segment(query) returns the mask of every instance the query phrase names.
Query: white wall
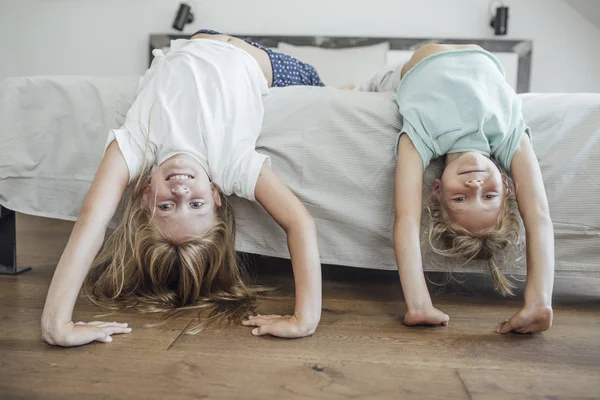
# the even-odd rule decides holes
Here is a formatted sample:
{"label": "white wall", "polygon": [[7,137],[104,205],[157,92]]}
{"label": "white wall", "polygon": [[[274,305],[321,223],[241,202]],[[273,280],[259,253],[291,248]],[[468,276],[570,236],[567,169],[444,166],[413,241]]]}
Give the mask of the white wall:
{"label": "white wall", "polygon": [[596,0],[563,0],[565,1],[585,18],[592,22],[596,27],[600,27],[600,2]]}
{"label": "white wall", "polygon": [[[148,33],[175,32],[170,28],[179,0],[0,0],[0,34],[3,40],[0,56],[0,79],[8,76],[54,74],[133,75],[141,74],[147,65]],[[186,34],[203,26],[231,33],[415,37],[494,38],[489,23],[488,0],[206,0],[192,0],[196,7],[196,21],[186,29]],[[563,92],[600,91],[600,34],[600,30],[561,0],[507,0],[510,7],[509,32],[506,38],[534,40],[533,66],[531,90],[537,92]]]}

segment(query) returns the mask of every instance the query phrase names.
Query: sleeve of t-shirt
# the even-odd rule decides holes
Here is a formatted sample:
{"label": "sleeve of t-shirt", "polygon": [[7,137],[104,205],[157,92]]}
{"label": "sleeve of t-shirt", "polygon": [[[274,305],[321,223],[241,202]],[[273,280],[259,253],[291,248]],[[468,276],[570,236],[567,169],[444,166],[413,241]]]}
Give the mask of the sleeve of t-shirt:
{"label": "sleeve of t-shirt", "polygon": [[270,166],[271,164],[270,158],[253,150],[249,155],[245,162],[247,169],[239,171],[239,180],[240,185],[234,185],[234,193],[238,196],[245,198],[249,200],[255,201],[255,191],[258,178],[261,170],[265,162]]}
{"label": "sleeve of t-shirt", "polygon": [[239,145],[227,155],[223,154],[219,161],[214,157],[209,157],[209,162],[212,180],[218,185],[225,195],[230,195],[234,194],[242,198],[255,201],[255,191],[256,185],[261,169],[265,162],[270,166],[270,157],[257,153],[253,146],[248,146],[242,149]]}
{"label": "sleeve of t-shirt", "polygon": [[423,163],[424,168],[427,168],[433,157],[434,153],[428,145],[424,142],[422,138],[415,130],[410,124],[405,121],[403,127],[402,131],[397,137],[395,151],[395,155],[396,159],[398,158],[399,142],[402,134],[407,134],[413,144],[419,155]]}
{"label": "sleeve of t-shirt", "polygon": [[109,145],[115,140],[116,140],[120,150],[126,162],[129,173],[129,182],[136,178],[141,171],[144,154],[143,150],[129,133],[124,125],[122,128],[116,129],[111,129],[108,136],[105,147],[105,152]]}
{"label": "sleeve of t-shirt", "polygon": [[510,171],[512,160],[515,153],[519,146],[524,133],[527,135],[530,141],[532,140],[530,128],[526,126],[524,122],[515,129],[514,133],[508,137],[496,148],[492,148],[492,156],[500,162],[500,163],[506,171]]}
{"label": "sleeve of t-shirt", "polygon": [[421,113],[415,105],[411,101],[406,99],[411,99],[411,94],[405,95],[400,93],[400,87],[398,87],[398,92],[392,96],[396,100],[403,123],[402,129],[396,140],[395,153],[395,157],[398,157],[399,144],[400,138],[403,133],[407,134],[418,153],[423,163],[425,169],[435,156],[434,149],[434,145],[431,138],[424,134],[428,131],[423,124]]}

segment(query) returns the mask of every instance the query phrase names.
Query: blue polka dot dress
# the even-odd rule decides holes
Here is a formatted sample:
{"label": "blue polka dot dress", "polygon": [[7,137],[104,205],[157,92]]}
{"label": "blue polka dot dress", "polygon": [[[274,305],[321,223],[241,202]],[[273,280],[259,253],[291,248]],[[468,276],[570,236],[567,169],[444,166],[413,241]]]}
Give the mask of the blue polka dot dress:
{"label": "blue polka dot dress", "polygon": [[[302,62],[288,55],[276,52],[260,44],[244,39],[249,44],[265,51],[268,55],[270,59],[273,73],[273,78],[272,87],[282,87],[295,85],[314,86],[325,86],[319,77],[317,72],[313,66]],[[221,33],[211,30],[203,29],[193,34],[221,34]]]}

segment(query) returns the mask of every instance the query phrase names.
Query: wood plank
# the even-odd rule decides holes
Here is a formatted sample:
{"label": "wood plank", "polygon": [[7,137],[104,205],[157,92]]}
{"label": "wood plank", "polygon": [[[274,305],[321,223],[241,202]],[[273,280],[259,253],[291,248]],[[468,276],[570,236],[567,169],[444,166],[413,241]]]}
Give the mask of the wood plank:
{"label": "wood plank", "polygon": [[[53,268],[47,267],[37,267],[28,273],[17,276],[0,276],[0,349],[6,348],[15,349],[35,349],[41,351],[49,347],[42,343],[40,323],[43,308],[50,281],[53,273]],[[87,321],[97,320],[126,322],[132,327],[133,332],[127,335],[115,336],[115,342],[124,341],[131,347],[141,349],[155,348],[162,349],[167,349],[189,324],[192,318],[188,316],[168,320],[162,325],[161,315],[155,314],[141,314],[133,310],[116,313],[112,313],[108,310],[94,305],[81,297],[76,304],[73,316],[76,321],[80,320]],[[147,326],[161,324],[152,328]]]}
{"label": "wood plank", "polygon": [[16,234],[17,238],[17,264],[20,266],[40,266],[55,265],[58,261],[67,242],[71,232],[74,222],[38,217],[17,213],[16,226],[17,230]]}
{"label": "wood plank", "polygon": [[[337,302],[329,300],[324,304],[332,311],[324,313],[321,323],[315,335],[309,338],[293,341],[287,341],[269,337],[255,338],[249,336],[249,327],[236,327],[220,332],[207,331],[200,338],[188,335],[181,335],[171,347],[171,351],[194,352],[203,354],[248,355],[257,351],[264,357],[312,361],[326,355],[328,359],[343,362],[355,362],[365,359],[379,363],[456,368],[497,368],[498,362],[505,362],[502,368],[518,371],[525,367],[552,370],[558,363],[564,369],[574,372],[584,369],[600,371],[600,340],[597,334],[598,318],[594,313],[572,316],[567,313],[557,312],[557,320],[565,321],[548,332],[536,335],[500,335],[492,332],[501,310],[484,308],[480,313],[469,313],[463,318],[455,319],[448,328],[410,328],[402,325],[398,316],[393,311],[396,305],[391,303],[374,307],[372,303],[355,301],[350,303]],[[573,324],[577,325],[577,331],[573,331]],[[454,310],[445,305],[443,309]]]}
{"label": "wood plank", "polygon": [[[112,343],[108,344],[96,343],[93,347],[100,347],[108,345],[116,345],[123,349],[133,349],[137,351],[143,351],[155,349],[167,350],[190,323],[190,317],[171,318],[163,324],[159,315],[140,314],[135,312],[127,313],[120,313],[108,316],[101,316],[102,308],[93,312],[76,309],[73,316],[75,321],[91,321],[95,320],[125,322],[132,328],[132,332],[124,335],[115,335]],[[47,353],[52,347],[44,343],[41,338],[41,328],[40,323],[42,310],[26,309],[8,309],[2,305],[0,309],[0,353],[7,349],[20,350],[27,350],[40,353],[41,356]]]}
{"label": "wood plank", "polygon": [[[310,338],[291,340],[252,336],[248,327],[237,326],[222,330],[210,329],[197,335],[183,333],[194,321],[191,315],[169,320],[163,325],[148,329],[147,324],[159,322],[160,316],[127,312],[104,318],[127,322],[134,328],[132,333],[115,337],[112,343],[62,349],[45,345],[40,338],[40,317],[54,267],[39,267],[18,277],[0,277],[0,398],[54,399],[73,398],[137,399],[235,398],[348,399],[422,398],[521,399],[583,399],[600,398],[600,300],[600,280],[560,279],[556,281],[554,301],[555,325],[549,332],[533,335],[499,335],[493,332],[496,325],[517,310],[522,304],[522,283],[517,298],[504,299],[493,292],[488,276],[466,276],[464,285],[455,283],[439,288],[431,286],[435,304],[451,316],[448,328],[408,328],[401,323],[405,308],[396,272],[324,266],[323,317],[316,334]],[[35,264],[55,263],[69,234],[71,224],[20,215],[22,242],[19,254]],[[249,259],[256,282],[280,287],[259,303],[261,313],[285,314],[293,310],[293,282],[289,262],[254,257]],[[74,313],[76,319],[89,320],[106,311],[80,299]],[[439,282],[444,276],[432,274],[430,278]]]}
{"label": "wood plank", "polygon": [[513,399],[517,400],[526,399],[593,399],[600,399],[600,375],[581,372],[573,373],[566,373],[557,367],[553,371],[545,372],[526,370],[515,372],[502,370],[498,371],[491,371],[468,369],[470,370],[458,370],[459,375],[463,381],[471,399],[493,399],[504,400]]}
{"label": "wood plank", "polygon": [[453,370],[441,368],[419,368],[383,365],[367,362],[307,362],[290,359],[275,360],[263,359],[259,352],[250,357],[209,356],[166,352],[123,352],[113,343],[109,346],[86,347],[64,351],[48,351],[41,360],[34,352],[12,351],[0,363],[0,369],[4,372],[0,392],[7,397],[42,398],[47,399],[70,398],[87,399],[91,398],[116,399],[120,398],[169,399],[203,398],[220,399],[261,399],[270,398],[283,399],[383,399],[392,398],[415,399],[468,399],[465,389]]}

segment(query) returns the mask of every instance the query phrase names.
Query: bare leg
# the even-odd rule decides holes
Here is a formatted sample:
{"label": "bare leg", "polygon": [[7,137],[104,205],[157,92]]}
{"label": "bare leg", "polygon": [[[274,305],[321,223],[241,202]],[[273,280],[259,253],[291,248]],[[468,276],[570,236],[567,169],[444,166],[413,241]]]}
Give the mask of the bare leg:
{"label": "bare leg", "polygon": [[360,83],[357,90],[362,91],[374,92],[395,91],[397,88],[400,81],[400,75],[401,63],[396,65],[388,65],[372,77],[367,81]]}

